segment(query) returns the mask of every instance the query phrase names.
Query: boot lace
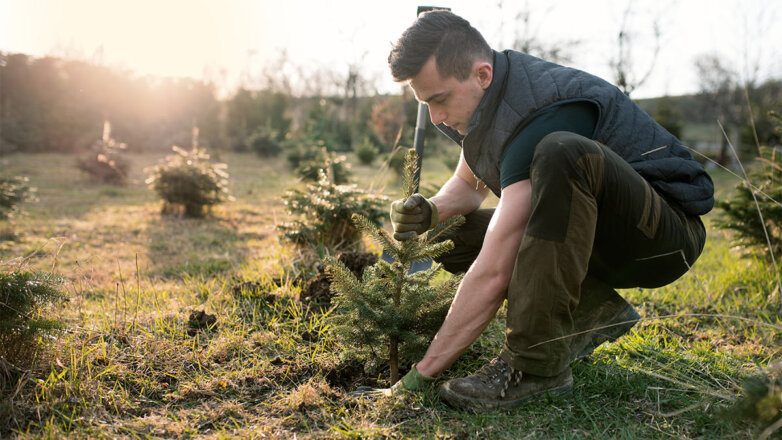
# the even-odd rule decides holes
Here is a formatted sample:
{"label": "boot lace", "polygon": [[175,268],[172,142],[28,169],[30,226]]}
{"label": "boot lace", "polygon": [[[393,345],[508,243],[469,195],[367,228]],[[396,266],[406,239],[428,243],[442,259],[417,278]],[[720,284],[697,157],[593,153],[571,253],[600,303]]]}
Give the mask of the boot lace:
{"label": "boot lace", "polygon": [[479,369],[474,375],[484,383],[492,387],[499,387],[500,391],[500,397],[505,397],[507,391],[511,385],[518,385],[521,381],[523,373],[510,365],[500,357],[496,357],[490,362]]}

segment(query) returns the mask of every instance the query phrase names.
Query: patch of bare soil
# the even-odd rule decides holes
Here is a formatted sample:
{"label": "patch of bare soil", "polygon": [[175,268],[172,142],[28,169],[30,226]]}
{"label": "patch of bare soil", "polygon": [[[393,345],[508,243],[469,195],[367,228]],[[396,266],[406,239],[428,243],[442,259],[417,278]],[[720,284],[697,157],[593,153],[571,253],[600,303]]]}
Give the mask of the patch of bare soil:
{"label": "patch of bare soil", "polygon": [[341,389],[347,392],[353,391],[360,386],[379,387],[377,378],[369,375],[366,373],[363,365],[355,362],[350,362],[341,364],[332,369],[324,371],[324,377],[329,386]]}
{"label": "patch of bare soil", "polygon": [[[318,268],[318,274],[302,288],[301,297],[302,303],[308,304],[314,308],[329,309],[333,295],[330,289],[331,281],[330,277],[326,271],[325,267],[322,266]],[[338,260],[344,264],[357,278],[361,279],[365,268],[377,263],[378,257],[372,253],[366,252],[343,252],[338,255]]]}
{"label": "patch of bare soil", "polygon": [[195,336],[201,330],[217,331],[217,317],[211,314],[207,314],[204,310],[199,311],[194,311],[189,315],[188,322],[188,330],[187,332],[189,336]]}

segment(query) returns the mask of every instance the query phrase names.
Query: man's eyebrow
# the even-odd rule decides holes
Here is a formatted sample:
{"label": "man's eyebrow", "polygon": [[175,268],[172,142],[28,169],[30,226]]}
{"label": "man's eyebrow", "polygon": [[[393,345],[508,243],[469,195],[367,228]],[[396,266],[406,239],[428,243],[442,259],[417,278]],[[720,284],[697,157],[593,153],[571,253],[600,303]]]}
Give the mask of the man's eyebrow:
{"label": "man's eyebrow", "polygon": [[427,98],[422,100],[421,102],[427,103],[431,102],[434,99],[436,99],[444,95],[446,93],[444,92],[439,92],[432,95]]}

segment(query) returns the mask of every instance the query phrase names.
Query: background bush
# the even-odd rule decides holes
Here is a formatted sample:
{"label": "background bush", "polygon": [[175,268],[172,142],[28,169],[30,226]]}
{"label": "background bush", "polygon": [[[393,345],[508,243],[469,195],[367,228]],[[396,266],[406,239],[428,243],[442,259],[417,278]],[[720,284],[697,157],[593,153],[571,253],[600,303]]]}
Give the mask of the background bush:
{"label": "background bush", "polygon": [[152,168],[147,183],[164,201],[162,212],[166,214],[182,214],[188,217],[202,217],[211,206],[230,199],[228,192],[228,174],[225,170],[227,166],[221,163],[211,163],[209,155],[202,149],[195,147],[189,152],[175,145],[172,150],[177,154],[167,156],[162,163]]}
{"label": "background bush", "polygon": [[367,165],[371,165],[377,157],[379,151],[377,147],[366,137],[361,143],[356,146],[355,150],[357,157],[362,164]]}
{"label": "background bush", "polygon": [[[736,185],[734,194],[724,200],[718,201],[717,205],[722,211],[716,222],[717,227],[730,230],[734,233],[734,244],[743,247],[750,253],[763,253],[770,258],[770,252],[777,256],[782,248],[782,179],[782,153],[774,148],[762,147],[759,155],[748,171],[748,181],[743,181]],[[774,116],[780,124],[782,120],[778,114]],[[780,131],[782,125],[778,125],[776,130]]]}
{"label": "background bush", "polygon": [[44,313],[48,307],[63,302],[66,298],[59,290],[63,280],[53,274],[38,272],[17,271],[10,273],[0,273],[0,357],[20,368],[27,368],[32,364],[36,350],[40,342],[39,337],[62,328],[62,323],[57,320],[44,318]]}
{"label": "background bush", "polygon": [[406,155],[409,150],[408,148],[398,147],[391,152],[388,159],[389,167],[394,173],[397,177],[401,179],[404,175],[404,169],[405,159]]}
{"label": "background bush", "polygon": [[77,161],[77,167],[84,172],[100,183],[119,184],[123,184],[127,178],[130,161],[125,157],[126,144],[117,142],[115,139],[111,138],[111,125],[107,120],[104,125],[102,138],[97,141],[92,145],[90,153]]}
{"label": "background bush", "polygon": [[29,186],[29,178],[18,176],[0,177],[0,219],[5,219],[9,217],[18,209],[18,205],[23,201],[32,199],[35,189]]}
{"label": "background bush", "polygon": [[315,141],[316,142],[304,143],[299,147],[294,149],[288,154],[287,158],[289,162],[295,169],[296,174],[304,181],[315,182],[319,180],[320,169],[324,171],[331,182],[338,185],[349,183],[352,176],[350,166],[345,155],[339,154],[329,151],[325,145],[321,142]]}
{"label": "background bush", "polygon": [[277,157],[283,151],[283,147],[273,130],[266,128],[257,130],[250,138],[248,143],[250,149],[261,157]]}
{"label": "background bush", "polygon": [[287,212],[294,220],[278,227],[282,233],[282,239],[300,246],[317,248],[322,247],[333,251],[342,250],[353,250],[360,247],[361,234],[350,218],[354,213],[361,214],[373,224],[379,227],[386,214],[385,205],[387,201],[384,197],[372,195],[354,185],[340,185],[331,181],[322,169],[318,182],[308,184],[304,190],[296,188],[287,191],[283,196]]}

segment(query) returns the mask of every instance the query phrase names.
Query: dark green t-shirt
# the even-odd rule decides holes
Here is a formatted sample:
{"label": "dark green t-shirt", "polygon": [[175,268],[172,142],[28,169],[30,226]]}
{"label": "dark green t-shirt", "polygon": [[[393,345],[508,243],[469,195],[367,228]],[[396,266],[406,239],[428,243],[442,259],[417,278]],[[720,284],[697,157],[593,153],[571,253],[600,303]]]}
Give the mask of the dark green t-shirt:
{"label": "dark green t-shirt", "polygon": [[543,109],[532,115],[510,142],[503,155],[500,167],[500,177],[501,189],[530,177],[530,167],[536,146],[548,134],[558,131],[569,131],[587,137],[591,137],[595,130],[599,116],[598,108],[592,101],[576,101],[556,105]]}

